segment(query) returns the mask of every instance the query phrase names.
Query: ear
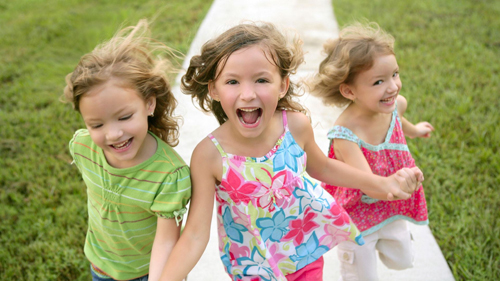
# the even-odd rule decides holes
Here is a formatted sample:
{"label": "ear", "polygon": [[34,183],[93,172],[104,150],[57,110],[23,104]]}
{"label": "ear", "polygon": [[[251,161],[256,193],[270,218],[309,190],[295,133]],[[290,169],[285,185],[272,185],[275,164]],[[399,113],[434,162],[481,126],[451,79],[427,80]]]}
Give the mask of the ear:
{"label": "ear", "polygon": [[216,101],[220,101],[219,96],[215,88],[215,82],[211,80],[208,84],[208,88],[209,94],[212,99]]}
{"label": "ear", "polygon": [[156,97],[154,96],[150,97],[146,102],[146,104],[147,110],[149,114],[154,113],[156,106]]}
{"label": "ear", "polygon": [[283,98],[286,94],[289,88],[290,83],[290,79],[288,74],[286,77],[282,79],[282,83],[281,83],[279,99]]}
{"label": "ear", "polygon": [[351,86],[345,83],[343,83],[339,86],[339,90],[343,97],[347,98],[348,99],[353,101],[355,100],[355,96],[353,91],[351,87]]}

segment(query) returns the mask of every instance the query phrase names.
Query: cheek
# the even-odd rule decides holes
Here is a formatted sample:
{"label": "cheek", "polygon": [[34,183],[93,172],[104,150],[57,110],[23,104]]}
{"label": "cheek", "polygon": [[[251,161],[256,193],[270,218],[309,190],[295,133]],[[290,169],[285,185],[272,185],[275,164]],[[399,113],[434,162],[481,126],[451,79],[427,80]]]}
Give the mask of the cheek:
{"label": "cheek", "polygon": [[89,131],[90,135],[91,138],[93,142],[97,145],[102,148],[104,145],[104,137],[102,133],[101,132]]}

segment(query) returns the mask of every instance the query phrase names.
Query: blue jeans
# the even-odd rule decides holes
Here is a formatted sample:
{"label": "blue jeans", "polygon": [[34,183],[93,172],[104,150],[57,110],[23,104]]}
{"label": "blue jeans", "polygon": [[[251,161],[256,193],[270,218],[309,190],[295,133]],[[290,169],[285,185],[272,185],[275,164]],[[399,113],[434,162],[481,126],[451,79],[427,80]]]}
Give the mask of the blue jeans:
{"label": "blue jeans", "polygon": [[[91,268],[92,281],[114,281],[114,279],[110,278],[103,278],[99,277]],[[129,280],[130,281],[148,281],[148,275],[137,278]]]}

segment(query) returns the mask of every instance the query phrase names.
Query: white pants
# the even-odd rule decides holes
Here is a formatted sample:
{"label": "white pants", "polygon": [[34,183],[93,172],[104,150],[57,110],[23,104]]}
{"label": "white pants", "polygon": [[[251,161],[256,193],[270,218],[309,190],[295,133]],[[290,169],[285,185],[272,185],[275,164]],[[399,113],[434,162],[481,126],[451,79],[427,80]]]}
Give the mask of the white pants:
{"label": "white pants", "polygon": [[349,241],[341,242],[337,247],[338,257],[340,261],[341,281],[373,281],[378,280],[376,251],[378,251],[380,259],[388,268],[399,270],[405,269],[413,267],[414,257],[414,253],[412,239],[407,221],[403,220],[397,220],[364,237],[365,244],[361,246]]}

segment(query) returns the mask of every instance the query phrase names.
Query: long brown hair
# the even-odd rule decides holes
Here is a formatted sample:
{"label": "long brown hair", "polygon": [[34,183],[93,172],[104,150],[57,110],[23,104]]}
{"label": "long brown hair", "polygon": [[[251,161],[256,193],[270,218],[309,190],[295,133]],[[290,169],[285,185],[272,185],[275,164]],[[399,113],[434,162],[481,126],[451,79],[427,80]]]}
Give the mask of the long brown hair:
{"label": "long brown hair", "polygon": [[[227,116],[223,110],[221,104],[210,97],[208,87],[208,83],[216,80],[219,74],[217,70],[222,69],[229,56],[236,51],[257,44],[261,45],[271,57],[269,60],[279,68],[281,78],[285,78],[291,74],[295,74],[298,67],[303,61],[302,41],[296,35],[291,41],[271,23],[262,22],[258,23],[251,22],[249,23],[243,23],[231,28],[215,38],[205,43],[202,47],[200,55],[193,56],[186,73],[181,80],[181,88],[184,93],[192,96],[192,99],[197,101],[201,109],[206,112],[213,112],[220,125],[227,121]],[[291,82],[289,88],[286,94],[278,103],[277,107],[280,108],[305,112],[305,108],[292,98],[300,95],[296,92],[297,85]]]}

